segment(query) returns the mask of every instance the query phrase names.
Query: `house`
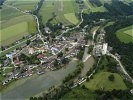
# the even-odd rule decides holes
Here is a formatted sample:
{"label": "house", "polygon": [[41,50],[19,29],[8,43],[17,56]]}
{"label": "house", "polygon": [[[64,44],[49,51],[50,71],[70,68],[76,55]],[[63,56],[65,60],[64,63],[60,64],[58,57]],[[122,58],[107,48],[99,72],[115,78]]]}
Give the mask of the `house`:
{"label": "house", "polygon": [[45,50],[43,47],[42,48],[38,48],[38,52],[39,52],[43,53]]}
{"label": "house", "polygon": [[36,57],[39,59],[43,59],[44,58],[44,54],[40,54]]}
{"label": "house", "polygon": [[33,54],[35,52],[34,48],[28,48],[28,50],[29,54]]}
{"label": "house", "polygon": [[4,61],[4,66],[7,66],[10,62],[8,58],[5,60]]}
{"label": "house", "polygon": [[12,59],[13,53],[8,53],[7,52],[6,57]]}
{"label": "house", "polygon": [[49,27],[45,27],[44,29],[46,33],[51,33],[51,31]]}
{"label": "house", "polygon": [[22,63],[23,62],[19,61],[19,57],[17,56],[13,58],[13,61],[14,65],[18,65]]}
{"label": "house", "polygon": [[108,44],[106,43],[104,43],[102,49],[102,53],[104,56],[107,52],[107,50]]}

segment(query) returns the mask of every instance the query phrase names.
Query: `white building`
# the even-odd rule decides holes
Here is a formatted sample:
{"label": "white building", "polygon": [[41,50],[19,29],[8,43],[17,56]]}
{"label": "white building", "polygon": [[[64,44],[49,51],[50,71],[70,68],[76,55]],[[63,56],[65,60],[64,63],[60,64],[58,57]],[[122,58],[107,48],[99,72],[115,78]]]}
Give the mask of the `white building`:
{"label": "white building", "polygon": [[102,49],[102,55],[105,55],[107,53],[107,49],[108,45],[107,43],[104,43]]}

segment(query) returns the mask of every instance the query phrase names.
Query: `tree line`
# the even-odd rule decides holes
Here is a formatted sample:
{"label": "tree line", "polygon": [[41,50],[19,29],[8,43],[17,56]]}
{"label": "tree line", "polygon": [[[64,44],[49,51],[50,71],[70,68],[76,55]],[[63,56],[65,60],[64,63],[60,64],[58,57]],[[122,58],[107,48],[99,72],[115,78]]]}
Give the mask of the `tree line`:
{"label": "tree line", "polygon": [[133,61],[132,63],[133,59],[133,51],[132,53],[133,49],[133,43],[129,43],[127,44],[123,42],[120,41],[116,36],[115,32],[120,29],[124,28],[128,26],[133,25],[133,17],[127,17],[120,19],[115,23],[112,25],[105,28],[106,33],[105,37],[105,41],[108,43],[109,43],[110,46],[114,48],[113,49],[112,53],[115,53],[116,52],[121,55],[121,59],[122,63],[125,67],[126,69],[133,78],[133,70],[132,72],[133,66]]}

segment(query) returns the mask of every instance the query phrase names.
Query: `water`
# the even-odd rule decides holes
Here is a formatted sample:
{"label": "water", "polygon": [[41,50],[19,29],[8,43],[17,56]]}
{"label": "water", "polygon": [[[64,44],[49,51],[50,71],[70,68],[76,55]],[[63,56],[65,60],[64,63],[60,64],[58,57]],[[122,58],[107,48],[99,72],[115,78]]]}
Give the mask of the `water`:
{"label": "water", "polygon": [[40,76],[33,79],[27,81],[21,85],[17,87],[13,88],[15,89],[10,90],[4,94],[2,94],[2,100],[10,100],[8,99],[12,100],[10,99],[17,100],[21,100],[29,98],[31,96],[33,96],[43,91],[48,89],[52,86],[54,85],[58,85],[61,84],[62,80],[70,73],[72,73],[76,68],[77,62],[78,61],[74,60],[70,62],[68,66],[57,71],[54,71],[48,72]]}

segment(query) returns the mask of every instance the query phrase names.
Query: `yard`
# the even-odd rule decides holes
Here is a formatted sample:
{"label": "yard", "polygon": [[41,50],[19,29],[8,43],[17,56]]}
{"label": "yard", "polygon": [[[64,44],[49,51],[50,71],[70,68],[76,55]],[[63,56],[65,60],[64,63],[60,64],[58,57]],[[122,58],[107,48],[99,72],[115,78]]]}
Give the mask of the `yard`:
{"label": "yard", "polygon": [[133,25],[129,26],[125,28],[121,29],[116,32],[116,36],[120,39],[121,42],[127,43],[132,42],[133,44]]}
{"label": "yard", "polygon": [[[105,91],[109,90],[118,89],[123,89],[121,90],[127,89],[127,88],[124,82],[123,81],[122,77],[118,74],[116,73],[104,72],[100,72],[96,74],[93,79],[92,79],[88,82],[85,83],[85,85],[88,89],[93,90],[102,89],[102,87]],[[113,74],[114,76],[115,77],[113,82],[108,79],[109,74],[110,75]]]}

